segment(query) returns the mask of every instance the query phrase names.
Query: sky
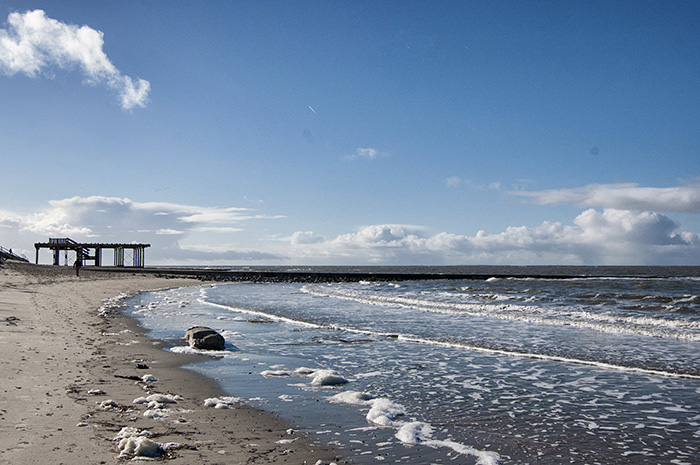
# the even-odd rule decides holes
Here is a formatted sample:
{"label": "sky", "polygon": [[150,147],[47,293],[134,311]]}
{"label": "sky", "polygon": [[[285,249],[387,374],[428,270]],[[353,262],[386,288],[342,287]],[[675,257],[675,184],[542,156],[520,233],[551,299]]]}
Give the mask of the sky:
{"label": "sky", "polygon": [[[146,265],[540,265],[699,265],[700,253],[700,3],[695,1],[352,1],[168,1],[0,1],[0,245],[35,259],[34,243],[62,236],[85,242],[147,242]],[[44,250],[39,263],[51,263],[50,253]]]}

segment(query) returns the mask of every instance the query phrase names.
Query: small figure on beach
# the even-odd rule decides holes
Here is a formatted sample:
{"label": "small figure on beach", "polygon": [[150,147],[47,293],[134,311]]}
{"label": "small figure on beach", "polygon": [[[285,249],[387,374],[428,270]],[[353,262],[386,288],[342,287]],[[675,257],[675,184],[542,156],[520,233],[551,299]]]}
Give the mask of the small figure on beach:
{"label": "small figure on beach", "polygon": [[76,272],[76,276],[79,276],[79,272],[82,265],[82,260],[79,258],[77,258],[73,265],[75,269]]}

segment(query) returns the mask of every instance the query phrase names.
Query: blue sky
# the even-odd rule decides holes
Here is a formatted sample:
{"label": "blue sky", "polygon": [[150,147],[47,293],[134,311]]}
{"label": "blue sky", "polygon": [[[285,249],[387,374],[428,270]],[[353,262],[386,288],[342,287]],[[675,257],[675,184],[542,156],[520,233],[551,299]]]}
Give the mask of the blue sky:
{"label": "blue sky", "polygon": [[5,176],[0,184],[0,245],[34,256],[33,243],[57,236],[97,242],[150,242],[147,264],[696,264],[700,263],[700,6],[697,2],[601,2],[411,1],[69,2],[0,0],[0,148]]}

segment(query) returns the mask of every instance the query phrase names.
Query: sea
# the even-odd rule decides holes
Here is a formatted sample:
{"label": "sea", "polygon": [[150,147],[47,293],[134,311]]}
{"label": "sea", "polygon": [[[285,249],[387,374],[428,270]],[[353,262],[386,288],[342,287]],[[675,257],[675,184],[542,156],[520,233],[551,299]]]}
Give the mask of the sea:
{"label": "sea", "polygon": [[183,339],[185,329],[198,325],[211,327],[226,337],[226,350],[207,353],[202,362],[187,366],[217,381],[229,395],[219,407],[244,403],[279,414],[319,441],[335,446],[345,460],[359,464],[392,463],[461,464],[700,464],[700,267],[381,267],[271,268],[280,271],[303,271],[430,274],[433,279],[409,280],[362,280],[354,282],[228,282],[139,294],[128,299],[124,311],[138,320],[151,336],[169,342],[169,351],[192,352]]}

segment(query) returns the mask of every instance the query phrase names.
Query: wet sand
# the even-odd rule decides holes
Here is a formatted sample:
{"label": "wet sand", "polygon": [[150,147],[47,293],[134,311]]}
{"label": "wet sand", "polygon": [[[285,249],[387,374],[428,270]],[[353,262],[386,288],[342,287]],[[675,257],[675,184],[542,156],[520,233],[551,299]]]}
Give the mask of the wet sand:
{"label": "wet sand", "polygon": [[[164,351],[165,343],[148,338],[135,322],[104,302],[117,296],[141,291],[202,284],[201,280],[186,278],[167,279],[137,272],[112,273],[84,268],[77,277],[71,268],[25,264],[7,261],[0,268],[0,464],[110,464],[132,459],[134,454],[120,455],[118,435],[125,427],[135,428],[162,446],[160,459],[173,464],[305,463],[330,462],[336,460],[336,451],[294,431],[292,425],[270,413],[237,404],[233,409],[216,409],[204,406],[205,399],[226,396],[214,381],[180,367],[199,358]],[[134,399],[154,394],[176,395],[176,403],[162,405],[167,416],[157,419],[146,417],[147,405],[134,403]],[[150,375],[158,381],[143,381],[144,375]]]}

